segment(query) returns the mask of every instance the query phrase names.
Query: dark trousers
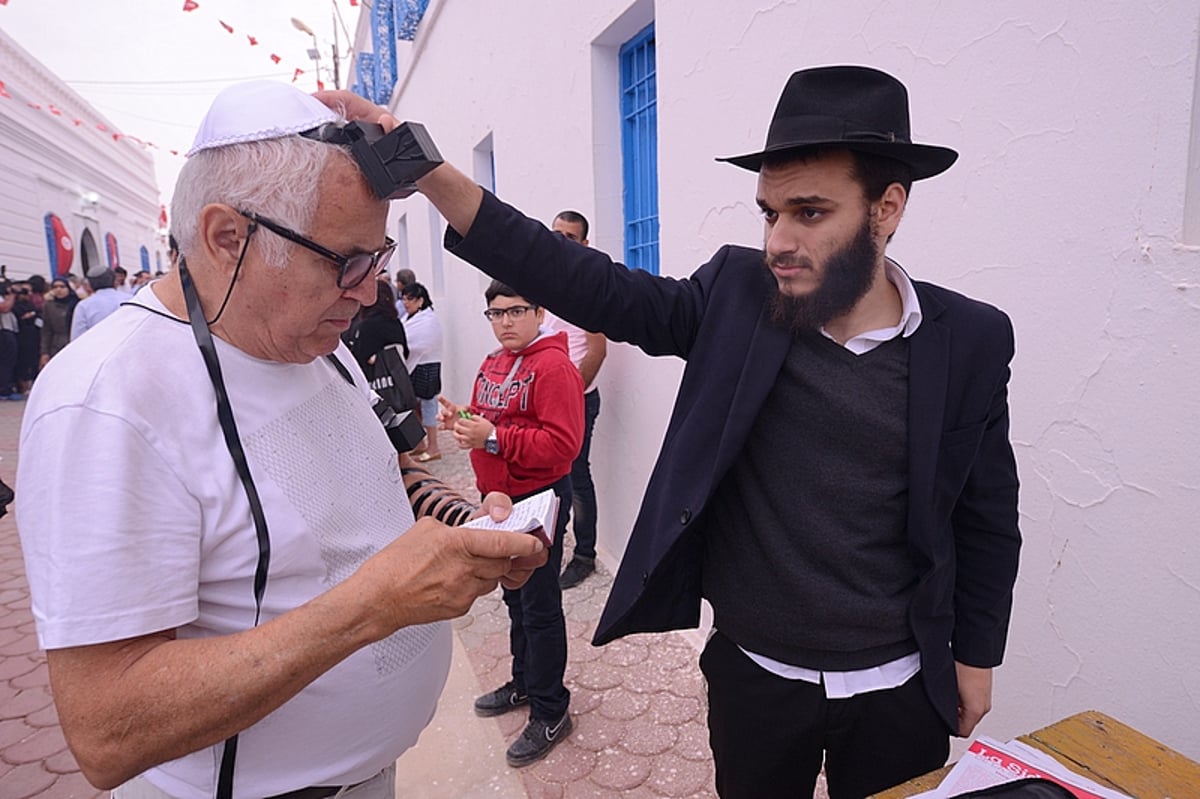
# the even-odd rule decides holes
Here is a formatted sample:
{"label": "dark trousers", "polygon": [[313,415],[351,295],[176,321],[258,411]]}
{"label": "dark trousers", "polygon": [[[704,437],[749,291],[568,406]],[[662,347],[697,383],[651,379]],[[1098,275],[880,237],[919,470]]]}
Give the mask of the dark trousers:
{"label": "dark trousers", "polygon": [[[566,476],[550,486],[559,498],[559,507],[554,538],[547,563],[540,567],[518,591],[503,589],[503,596],[510,618],[510,651],[512,655],[512,676],[517,688],[530,694],[531,719],[557,721],[569,707],[570,693],[563,682],[567,659],[567,638],[559,576],[563,552],[563,538],[567,522],[572,492],[570,477]],[[525,496],[512,498],[518,502]]]}
{"label": "dark trousers", "polygon": [[600,394],[597,388],[584,395],[585,423],[582,447],[572,466],[571,475],[573,490],[572,508],[575,543],[574,556],[595,560],[596,554],[597,520],[597,500],[589,462],[593,429],[600,410]]}
{"label": "dark trousers", "polygon": [[748,799],[754,797],[811,797],[824,761],[830,799],[859,799],[943,766],[949,754],[949,731],[928,699],[919,673],[898,688],[867,693],[844,699],[826,699],[824,686],[777,676],[756,665],[728,638],[716,631],[701,654],[700,665],[708,684],[710,745],[714,753],[717,789],[722,799]]}
{"label": "dark trousers", "polygon": [[5,396],[16,393],[15,381],[18,352],[18,337],[15,331],[0,330],[0,396]]}

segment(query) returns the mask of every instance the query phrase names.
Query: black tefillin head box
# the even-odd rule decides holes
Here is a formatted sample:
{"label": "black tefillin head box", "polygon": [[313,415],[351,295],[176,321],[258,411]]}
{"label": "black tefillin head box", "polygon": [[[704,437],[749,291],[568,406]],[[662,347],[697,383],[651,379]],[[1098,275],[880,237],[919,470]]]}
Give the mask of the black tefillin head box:
{"label": "black tefillin head box", "polygon": [[402,199],[416,192],[416,181],[444,161],[423,124],[406,121],[387,134],[380,125],[356,121],[340,126],[331,122],[302,135],[321,141],[349,146],[352,155],[377,196],[385,200]]}

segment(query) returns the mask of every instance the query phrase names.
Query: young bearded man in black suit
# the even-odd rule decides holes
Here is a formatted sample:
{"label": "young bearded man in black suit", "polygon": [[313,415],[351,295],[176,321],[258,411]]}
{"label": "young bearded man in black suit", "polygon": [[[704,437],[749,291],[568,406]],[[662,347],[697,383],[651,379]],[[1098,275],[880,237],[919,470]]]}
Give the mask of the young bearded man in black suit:
{"label": "young bearded man in black suit", "polygon": [[[714,631],[700,660],[709,688],[709,725],[719,791],[723,797],[807,796],[824,763],[831,797],[862,797],[944,764],[951,734],[968,736],[991,705],[992,670],[1003,658],[1018,562],[1017,473],[1008,434],[1007,382],[1014,345],[1011,323],[1002,311],[941,287],[913,280],[883,252],[901,220],[912,182],[947,170],[958,155],[947,148],[911,143],[906,88],[895,78],[871,68],[847,66],[802,70],[790,76],[761,152],[722,160],[759,173],[757,200],[765,221],[763,250],[726,245],[687,279],[662,278],[614,264],[603,254],[554,235],[482,190],[447,163],[417,183],[447,219],[449,249],[572,323],[655,354],[687,360],[671,421],[594,642],[602,644],[627,634],[695,627],[703,596],[714,608]],[[351,114],[396,124],[377,108],[351,102]]]}

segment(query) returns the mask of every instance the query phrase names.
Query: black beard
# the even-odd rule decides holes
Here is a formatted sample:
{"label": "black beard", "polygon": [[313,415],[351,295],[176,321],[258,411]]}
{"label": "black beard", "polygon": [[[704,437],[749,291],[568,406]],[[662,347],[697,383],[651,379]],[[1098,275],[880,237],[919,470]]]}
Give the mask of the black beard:
{"label": "black beard", "polygon": [[[793,333],[817,330],[853,309],[872,287],[880,251],[876,244],[870,219],[865,216],[863,222],[853,239],[830,255],[825,261],[821,282],[812,292],[803,296],[792,296],[782,293],[777,284],[769,306],[771,322]],[[773,260],[768,257],[765,262],[769,268],[770,264],[813,266],[810,260],[801,258],[779,257]]]}

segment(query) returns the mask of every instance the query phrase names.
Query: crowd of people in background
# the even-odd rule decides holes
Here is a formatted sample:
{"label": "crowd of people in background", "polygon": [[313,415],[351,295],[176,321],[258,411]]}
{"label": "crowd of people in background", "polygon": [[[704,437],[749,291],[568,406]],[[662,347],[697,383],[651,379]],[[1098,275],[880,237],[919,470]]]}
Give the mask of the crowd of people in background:
{"label": "crowd of people in background", "polygon": [[25,399],[39,371],[74,338],[81,335],[114,310],[128,297],[163,274],[140,270],[131,279],[123,267],[93,270],[86,278],[70,274],[48,281],[42,274],[16,280],[8,278],[6,265],[0,269],[0,400],[20,401]]}

